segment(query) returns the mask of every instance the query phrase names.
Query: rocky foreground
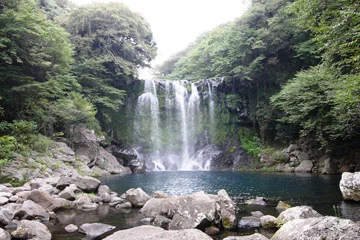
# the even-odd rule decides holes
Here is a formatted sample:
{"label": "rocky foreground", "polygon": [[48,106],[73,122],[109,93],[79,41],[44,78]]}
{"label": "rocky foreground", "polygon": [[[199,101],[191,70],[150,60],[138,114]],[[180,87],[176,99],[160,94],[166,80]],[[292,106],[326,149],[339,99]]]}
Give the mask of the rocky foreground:
{"label": "rocky foreground", "polygon": [[[64,176],[33,179],[20,187],[13,187],[9,184],[0,185],[0,240],[21,239],[50,240],[52,236],[46,225],[50,218],[56,218],[56,212],[61,209],[95,209],[101,205],[106,204],[112,207],[128,209],[137,208],[144,217],[142,222],[149,225],[118,231],[106,237],[107,240],[124,239],[187,239],[213,239],[208,235],[217,235],[221,230],[241,228],[273,228],[278,229],[271,239],[275,240],[298,239],[359,239],[360,233],[360,225],[352,221],[329,216],[323,216],[308,206],[299,206],[290,208],[284,203],[280,202],[277,208],[283,210],[278,217],[264,215],[260,212],[251,212],[252,216],[244,217],[237,221],[235,204],[224,190],[220,190],[216,195],[199,192],[190,195],[169,197],[165,193],[158,191],[153,193],[151,197],[141,189],[131,189],[120,195],[112,191],[95,178],[77,175]],[[89,223],[79,226],[71,224],[65,227],[65,231],[84,233],[89,239],[97,237],[114,230],[115,227],[100,223]],[[249,236],[236,236],[224,238],[227,240],[234,239],[269,239],[259,234],[254,234]],[[347,174],[343,177],[351,177],[349,181],[342,180],[341,187],[345,188],[345,182],[350,182],[353,191],[357,181],[357,176]],[[266,198],[257,198],[246,203],[260,205],[266,204]]]}

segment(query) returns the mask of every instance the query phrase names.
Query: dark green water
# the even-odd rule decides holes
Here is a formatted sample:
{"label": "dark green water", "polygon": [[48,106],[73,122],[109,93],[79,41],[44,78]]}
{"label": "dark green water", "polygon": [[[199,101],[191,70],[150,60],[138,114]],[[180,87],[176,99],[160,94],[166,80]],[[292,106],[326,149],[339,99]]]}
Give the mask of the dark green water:
{"label": "dark green water", "polygon": [[[199,191],[204,191],[207,193],[216,193],[221,189],[225,189],[238,205],[238,217],[248,216],[251,211],[259,210],[266,214],[270,214],[276,216],[280,213],[275,210],[276,203],[280,200],[285,201],[293,206],[300,205],[307,205],[311,206],[323,215],[334,215],[333,205],[338,206],[341,214],[343,218],[348,218],[356,221],[360,220],[360,204],[349,203],[342,201],[341,194],[339,188],[340,176],[329,176],[309,174],[259,173],[233,172],[207,172],[166,171],[162,172],[154,172],[141,175],[111,176],[102,178],[102,183],[107,185],[114,191],[120,194],[131,188],[141,188],[150,195],[152,191],[162,190],[170,196],[188,194]],[[79,226],[84,223],[91,222],[100,222],[110,224],[116,226],[115,231],[140,225],[139,220],[144,217],[140,216],[137,210],[129,212],[125,212],[106,206],[101,206],[97,210],[85,212],[83,211],[65,211],[56,213],[59,219],[49,224],[55,240],[71,240],[80,239],[84,236],[80,234],[66,234],[63,229],[67,224],[73,223]],[[249,206],[244,204],[244,200],[256,197],[257,196],[262,196],[269,199],[269,205],[265,207],[257,206]],[[229,234],[234,235],[250,234],[253,232],[236,232],[226,233],[213,239],[221,239]],[[262,232],[264,235],[271,236],[274,232]]]}

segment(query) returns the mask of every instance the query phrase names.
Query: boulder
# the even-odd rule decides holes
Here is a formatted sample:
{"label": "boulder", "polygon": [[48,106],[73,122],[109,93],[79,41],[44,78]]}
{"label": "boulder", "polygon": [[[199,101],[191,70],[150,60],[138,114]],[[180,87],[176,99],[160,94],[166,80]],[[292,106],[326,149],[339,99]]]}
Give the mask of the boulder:
{"label": "boulder", "polygon": [[13,196],[10,192],[0,192],[0,197],[2,197],[9,198]]}
{"label": "boulder", "polygon": [[341,180],[339,186],[344,200],[360,201],[360,172],[351,173],[347,172],[343,172]]}
{"label": "boulder", "polygon": [[337,173],[336,169],[336,165],[331,159],[331,158],[325,155],[318,160],[318,172],[322,173],[323,174],[335,174]]}
{"label": "boulder", "polygon": [[75,200],[76,196],[76,194],[81,193],[81,190],[77,188],[75,184],[71,184],[71,185],[67,187],[57,195],[61,198],[65,198],[64,199],[72,201]]}
{"label": "boulder", "polygon": [[280,225],[281,225],[289,221],[296,219],[303,219],[308,218],[321,217],[322,215],[320,214],[312,208],[308,206],[297,206],[288,209],[280,213],[280,214],[277,218],[277,224]]}
{"label": "boulder", "polygon": [[36,189],[36,190],[31,191],[28,198],[29,199],[43,207],[46,211],[53,211],[57,209],[64,208],[71,208],[75,206],[73,203],[67,200],[60,198],[55,198],[47,192],[45,191]]}
{"label": "boulder", "polygon": [[260,220],[259,218],[250,216],[251,217],[242,217],[240,221],[238,223],[238,228],[246,229],[251,228],[256,228],[260,227]]}
{"label": "boulder", "polygon": [[126,172],[123,166],[117,161],[116,157],[111,154],[104,149],[105,148],[99,147],[99,151],[97,156],[96,159],[96,163],[95,163],[99,168],[107,171],[111,173],[111,174],[115,174],[126,173]]}
{"label": "boulder", "polygon": [[11,235],[6,231],[4,229],[0,228],[0,239],[3,240],[11,240]]}
{"label": "boulder", "polygon": [[97,179],[92,177],[86,176],[77,176],[75,182],[75,184],[77,187],[85,192],[89,193],[96,192],[98,188],[100,185],[100,181]]}
{"label": "boulder", "polygon": [[94,238],[102,235],[103,234],[112,230],[116,228],[115,227],[110,225],[99,223],[88,223],[81,225],[79,228],[79,232],[86,234],[88,238]]}
{"label": "boulder", "polygon": [[258,233],[254,233],[254,234],[246,236],[232,236],[224,238],[223,240],[269,240],[268,238]]}
{"label": "boulder", "polygon": [[274,235],[270,240],[296,239],[300,240],[313,239],[317,239],[336,240],[340,239],[347,240],[359,239],[360,233],[360,225],[357,224],[350,220],[341,219],[334,217],[327,216],[325,217],[314,218],[300,219],[296,219],[288,222],[281,227]]}
{"label": "boulder", "polygon": [[228,194],[224,189],[218,190],[216,202],[220,205],[219,214],[221,221],[221,223],[224,229],[232,229],[235,225],[236,227],[236,209],[235,204],[231,199]]}
{"label": "boulder", "polygon": [[65,189],[68,185],[69,186],[74,183],[75,179],[75,177],[67,176],[61,176],[58,181],[56,185],[56,189],[57,188],[61,190]]}
{"label": "boulder", "polygon": [[308,172],[308,173],[312,172],[313,165],[312,161],[308,160],[303,160],[300,164],[300,165],[295,168],[295,172]]}
{"label": "boulder", "polygon": [[42,221],[46,221],[50,219],[50,216],[48,212],[41,206],[30,200],[26,200],[21,206],[19,210],[15,213],[15,217],[21,219],[30,219],[28,220],[37,219],[41,219]]}
{"label": "boulder", "polygon": [[12,237],[19,239],[40,240],[51,240],[51,234],[48,229],[45,225],[41,223],[36,221],[23,220],[18,223],[17,229],[11,233]]}
{"label": "boulder", "polygon": [[152,198],[147,194],[140,188],[135,189],[133,188],[126,191],[126,200],[130,202],[131,203],[133,207],[143,207],[146,202]]}
{"label": "boulder", "polygon": [[211,236],[216,235],[220,233],[220,229],[219,228],[214,226],[210,226],[210,227],[205,228],[205,232],[206,234]]}
{"label": "boulder", "polygon": [[247,204],[252,205],[260,205],[264,206],[267,205],[267,199],[263,197],[257,197],[254,199],[250,199],[244,202]]}
{"label": "boulder", "polygon": [[1,196],[0,197],[0,205],[4,205],[8,203],[9,202],[9,198]]}
{"label": "boulder", "polygon": [[213,239],[201,231],[197,229],[174,230],[169,230],[167,231],[159,227],[145,225],[142,226],[116,232],[113,234],[105,238],[104,240],[116,240],[120,239],[125,240],[151,240],[155,239],[160,240],[166,240],[170,239],[179,240],[187,240],[191,239],[202,240],[211,240]]}
{"label": "boulder", "polygon": [[277,226],[277,218],[276,218],[273,216],[269,215],[265,215],[265,216],[260,217],[260,223],[262,228],[276,228]]}
{"label": "boulder", "polygon": [[13,220],[14,215],[13,211],[12,211],[9,209],[4,207],[0,207],[0,225],[4,225],[4,226],[11,222],[12,218]]}
{"label": "boulder", "polygon": [[65,226],[65,228],[64,228],[66,232],[70,233],[74,232],[78,230],[78,227],[77,226],[73,224],[68,224],[70,225]]}

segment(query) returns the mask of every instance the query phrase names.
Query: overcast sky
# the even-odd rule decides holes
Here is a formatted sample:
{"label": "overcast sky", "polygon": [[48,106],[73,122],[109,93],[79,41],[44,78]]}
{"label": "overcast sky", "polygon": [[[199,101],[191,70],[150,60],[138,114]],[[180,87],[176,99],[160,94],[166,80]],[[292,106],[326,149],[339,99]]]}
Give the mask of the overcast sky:
{"label": "overcast sky", "polygon": [[[190,43],[196,39],[200,34],[213,28],[223,23],[233,20],[242,15],[249,5],[249,0],[116,0],[122,2],[132,10],[141,14],[147,21],[150,24],[152,32],[158,47],[157,56],[152,65],[160,64],[173,54],[178,52],[186,47]],[[114,2],[114,0],[70,0],[77,4],[85,4],[95,2]]]}

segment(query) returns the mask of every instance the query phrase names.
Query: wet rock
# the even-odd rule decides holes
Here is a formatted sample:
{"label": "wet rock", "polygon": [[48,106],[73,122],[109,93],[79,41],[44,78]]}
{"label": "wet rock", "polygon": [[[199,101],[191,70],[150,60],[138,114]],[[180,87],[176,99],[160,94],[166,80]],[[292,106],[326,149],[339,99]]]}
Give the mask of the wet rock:
{"label": "wet rock", "polygon": [[16,230],[11,233],[12,237],[19,239],[40,240],[51,240],[51,234],[45,225],[41,223],[36,221],[23,220],[18,223],[18,226]]}
{"label": "wet rock", "polygon": [[347,200],[360,201],[360,172],[351,173],[347,172],[343,172],[341,180],[339,186],[344,200]]}
{"label": "wet rock", "polygon": [[127,202],[123,203],[116,205],[116,209],[131,209],[132,208],[132,204],[130,202]]}
{"label": "wet rock", "polygon": [[28,220],[36,219],[40,219],[44,221],[46,221],[50,219],[50,216],[48,212],[41,206],[30,200],[26,200],[21,206],[19,210],[15,213],[15,217],[21,219],[30,219]]}
{"label": "wet rock", "polygon": [[168,239],[185,240],[193,239],[200,240],[211,240],[213,239],[201,231],[197,229],[188,229],[175,231],[173,230],[169,230],[167,231],[159,227],[145,225],[142,226],[116,232],[113,234],[105,238],[104,240],[116,240],[120,239],[133,240],[151,240],[155,239],[160,240],[170,240]]}
{"label": "wet rock", "polygon": [[77,226],[73,224],[68,224],[70,225],[65,226],[65,228],[64,228],[66,232],[70,233],[74,232],[78,230],[78,227]]}
{"label": "wet rock", "polygon": [[290,205],[285,202],[281,201],[280,200],[276,207],[276,210],[281,211],[283,211],[291,207]]}
{"label": "wet rock", "polygon": [[79,232],[86,234],[88,238],[94,238],[102,235],[103,234],[112,230],[116,228],[115,227],[110,225],[99,223],[88,223],[81,225],[79,228]]}
{"label": "wet rock", "polygon": [[11,240],[11,238],[10,234],[6,231],[4,229],[0,228],[0,239],[3,240]]}
{"label": "wet rock", "polygon": [[224,238],[223,240],[269,240],[268,238],[258,233],[256,233],[251,235],[245,236],[232,236]]}
{"label": "wet rock", "polygon": [[138,222],[140,222],[140,224],[145,225],[151,225],[154,219],[155,218],[149,217],[147,218],[142,219]]}
{"label": "wet rock", "polygon": [[211,236],[216,235],[220,233],[220,229],[214,226],[210,226],[210,227],[205,228],[205,233]]}
{"label": "wet rock", "polygon": [[360,235],[360,225],[357,224],[350,220],[340,219],[335,217],[325,216],[327,217],[314,218],[300,219],[296,219],[288,222],[281,227],[274,235],[270,240],[296,239],[323,239],[330,240],[347,239],[349,240],[358,239]]}
{"label": "wet rock", "polygon": [[247,204],[252,205],[260,205],[264,206],[267,205],[267,199],[263,197],[257,197],[254,199],[250,199],[244,202]]}
{"label": "wet rock", "polygon": [[260,219],[256,217],[243,217],[238,223],[238,228],[246,229],[251,228],[256,228],[260,227]]}
{"label": "wet rock", "polygon": [[295,168],[295,172],[308,172],[308,173],[312,172],[313,165],[312,161],[308,160],[305,160],[301,162],[300,165]]}
{"label": "wet rock", "polygon": [[250,213],[251,215],[251,216],[259,218],[265,215],[260,211],[254,211]]}
{"label": "wet rock", "polygon": [[98,206],[98,204],[94,203],[90,203],[88,204],[84,204],[82,205],[82,209],[87,210],[93,210],[97,208]]}
{"label": "wet rock", "polygon": [[265,215],[265,216],[260,217],[260,221],[262,229],[263,228],[273,228],[277,227],[277,218],[276,218],[273,216],[269,215]]}
{"label": "wet rock", "polygon": [[98,188],[100,184],[100,181],[97,179],[92,177],[86,176],[77,176],[76,179],[75,184],[77,187],[85,192],[91,193],[96,191]]}
{"label": "wet rock", "polygon": [[308,206],[297,206],[288,209],[280,213],[280,214],[277,219],[277,224],[280,225],[281,225],[289,221],[296,219],[301,219],[317,217],[321,217],[322,215],[320,214],[312,208]]}
{"label": "wet rock", "polygon": [[133,207],[143,207],[146,202],[152,198],[147,194],[140,188],[134,189],[133,188],[126,191],[126,199],[131,203]]}
{"label": "wet rock", "polygon": [[160,215],[159,215],[154,218],[154,223],[155,225],[164,229],[167,230],[169,229],[169,224],[170,226],[171,219],[165,217]]}

